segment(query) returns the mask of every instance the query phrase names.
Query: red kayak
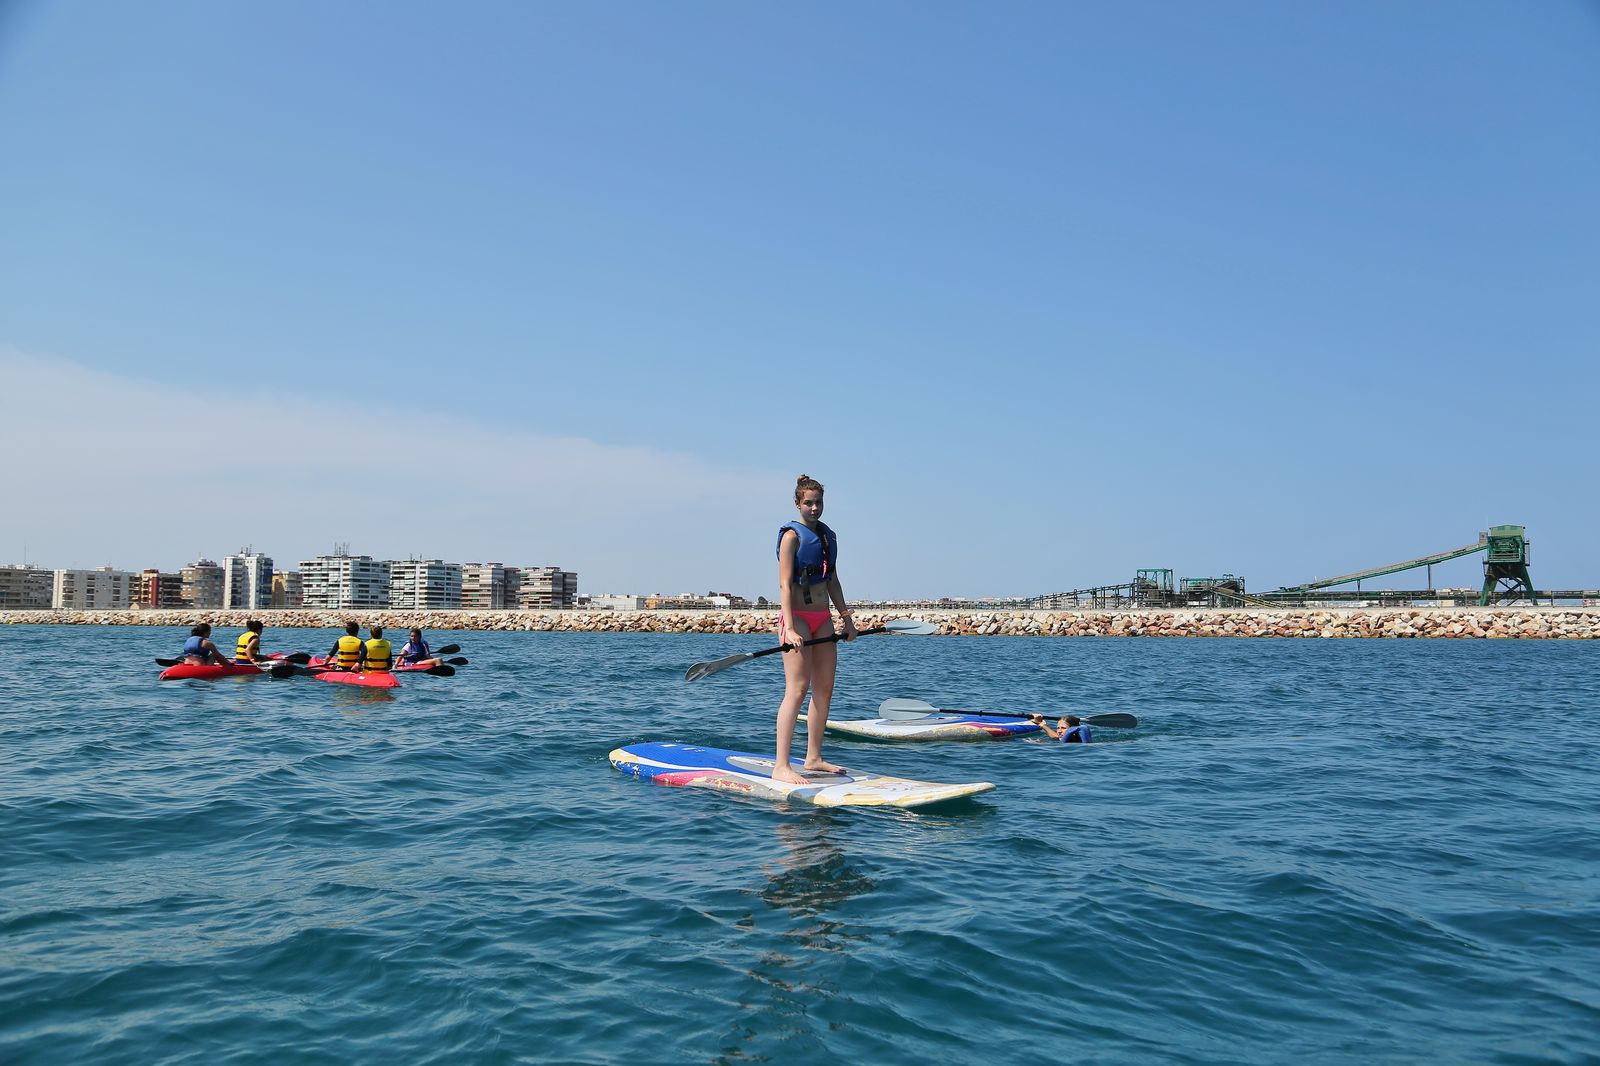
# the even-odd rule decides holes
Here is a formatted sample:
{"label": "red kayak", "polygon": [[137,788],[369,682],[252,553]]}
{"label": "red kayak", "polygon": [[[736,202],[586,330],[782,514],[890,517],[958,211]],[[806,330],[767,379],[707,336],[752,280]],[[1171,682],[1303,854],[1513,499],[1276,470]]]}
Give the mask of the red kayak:
{"label": "red kayak", "polygon": [[[328,682],[378,688],[400,688],[399,680],[389,671],[377,671],[365,673],[357,673],[333,669],[326,669],[313,675],[316,679]],[[312,657],[308,665],[312,668],[325,667],[328,660],[324,657]]]}
{"label": "red kayak", "polygon": [[337,670],[327,670],[313,675],[318,680],[328,682],[378,688],[400,688],[400,680],[390,672],[384,671],[365,673],[355,673]]}
{"label": "red kayak", "polygon": [[159,675],[159,680],[165,681],[170,680],[194,679],[211,681],[227,677],[244,676],[267,676],[267,671],[253,664],[243,663],[209,664],[183,663],[166,668]]}

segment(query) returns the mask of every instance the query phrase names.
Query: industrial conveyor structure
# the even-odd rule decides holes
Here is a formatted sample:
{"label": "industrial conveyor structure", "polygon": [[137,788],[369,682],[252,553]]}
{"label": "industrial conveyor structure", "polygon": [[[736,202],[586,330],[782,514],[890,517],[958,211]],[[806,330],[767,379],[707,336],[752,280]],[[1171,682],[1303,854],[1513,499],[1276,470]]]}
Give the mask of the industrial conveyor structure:
{"label": "industrial conveyor structure", "polygon": [[1356,598],[1361,597],[1361,581],[1411,570],[1427,568],[1427,591],[1433,591],[1431,570],[1434,565],[1481,552],[1486,553],[1483,565],[1484,579],[1478,605],[1522,600],[1538,603],[1528,568],[1529,543],[1522,525],[1497,525],[1480,534],[1477,543],[1450,550],[1292,587],[1284,587],[1263,597],[1279,603],[1286,601],[1302,602],[1316,591],[1354,583]]}
{"label": "industrial conveyor structure", "polygon": [[[1003,604],[1036,609],[1155,607],[1163,608],[1300,606],[1309,603],[1368,603],[1403,606],[1419,602],[1458,603],[1472,596],[1470,589],[1434,589],[1432,566],[1483,552],[1483,584],[1477,599],[1479,605],[1525,601],[1536,604],[1540,599],[1591,602],[1600,596],[1595,590],[1535,590],[1529,572],[1529,543],[1524,525],[1496,525],[1478,536],[1476,543],[1395,563],[1267,592],[1247,593],[1244,579],[1229,573],[1216,577],[1185,577],[1174,586],[1172,569],[1154,568],[1137,570],[1134,581],[1042,595]],[[1379,577],[1419,569],[1427,572],[1427,588],[1409,590],[1362,590],[1361,583]]]}

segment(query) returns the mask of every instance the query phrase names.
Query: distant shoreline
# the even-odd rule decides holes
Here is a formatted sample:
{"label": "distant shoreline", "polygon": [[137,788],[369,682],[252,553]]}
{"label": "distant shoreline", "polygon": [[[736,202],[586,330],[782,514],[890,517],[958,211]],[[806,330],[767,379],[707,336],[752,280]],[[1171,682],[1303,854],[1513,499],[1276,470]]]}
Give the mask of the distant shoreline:
{"label": "distant shoreline", "polygon": [[[1600,639],[1600,608],[1553,607],[1150,609],[1031,611],[856,607],[856,624],[863,629],[893,618],[912,618],[937,624],[941,635],[1152,637],[1548,639]],[[204,621],[218,628],[238,628],[257,617],[270,629],[340,629],[348,621],[399,631],[412,627],[433,630],[561,632],[773,634],[776,616],[771,609],[665,611],[390,609],[332,610],[295,608],[248,611],[215,609],[90,611],[0,610],[0,625],[132,625],[189,628]]]}

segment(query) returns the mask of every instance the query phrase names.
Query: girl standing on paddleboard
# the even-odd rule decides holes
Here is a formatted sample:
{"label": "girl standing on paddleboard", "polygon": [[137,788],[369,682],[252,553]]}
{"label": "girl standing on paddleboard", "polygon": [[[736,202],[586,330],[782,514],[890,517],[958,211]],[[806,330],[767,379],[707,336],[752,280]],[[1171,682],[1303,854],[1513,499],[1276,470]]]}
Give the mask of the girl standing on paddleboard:
{"label": "girl standing on paddleboard", "polygon": [[834,642],[801,647],[806,640],[833,635],[835,631],[829,609],[830,601],[837,606],[842,625],[841,639],[854,640],[857,634],[837,573],[837,536],[822,520],[824,485],[802,473],[796,482],[795,502],[800,518],[780,528],[777,548],[780,592],[779,641],[796,646],[783,654],[787,689],[777,715],[776,762],[771,776],[774,780],[802,784],[805,780],[790,764],[790,750],[800,706],[810,692],[806,769],[837,772],[840,768],[822,760],[821,749],[835,678],[838,647]]}

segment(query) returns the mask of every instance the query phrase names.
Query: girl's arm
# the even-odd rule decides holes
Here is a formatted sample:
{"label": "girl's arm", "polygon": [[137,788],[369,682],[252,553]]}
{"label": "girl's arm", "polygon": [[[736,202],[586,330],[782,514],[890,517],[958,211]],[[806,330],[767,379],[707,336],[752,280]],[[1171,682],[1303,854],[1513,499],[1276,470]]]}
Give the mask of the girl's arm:
{"label": "girl's arm", "polygon": [[828,584],[829,595],[842,619],[844,629],[842,635],[845,640],[854,640],[856,635],[856,628],[845,598],[839,578],[836,572],[830,577]]}
{"label": "girl's arm", "polygon": [[793,619],[794,574],[799,538],[793,530],[786,530],[780,542],[778,570],[780,593],[780,643],[786,644],[795,643],[794,636],[789,629],[789,619]]}

